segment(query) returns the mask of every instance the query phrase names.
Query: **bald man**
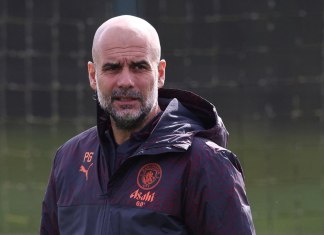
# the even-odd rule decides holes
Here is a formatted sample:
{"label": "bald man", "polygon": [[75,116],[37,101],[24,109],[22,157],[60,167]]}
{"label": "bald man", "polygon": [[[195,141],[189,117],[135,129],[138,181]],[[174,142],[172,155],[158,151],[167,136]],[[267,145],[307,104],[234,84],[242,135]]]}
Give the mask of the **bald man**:
{"label": "bald man", "polygon": [[132,16],[118,16],[107,21],[100,26],[94,36],[92,52],[93,62],[88,62],[88,72],[90,85],[97,97],[97,125],[74,137],[61,146],[56,153],[48,186],[43,203],[40,234],[89,235],[105,234],[110,235],[158,235],[163,234],[186,235],[250,235],[255,233],[250,209],[246,195],[241,166],[236,156],[226,148],[227,132],[213,105],[206,100],[190,92],[173,89],[164,89],[166,61],[160,59],[161,51],[158,34],[150,24],[142,19]]}
{"label": "bald man", "polygon": [[97,31],[94,38],[92,52],[94,62],[89,62],[88,66],[90,85],[93,90],[97,91],[99,103],[102,109],[110,114],[112,133],[117,144],[121,144],[129,138],[132,132],[140,131],[147,123],[161,111],[157,101],[158,95],[158,89],[164,85],[166,61],[160,59],[161,52],[159,38],[154,28],[144,20],[134,17],[124,16],[114,18],[104,23]]}

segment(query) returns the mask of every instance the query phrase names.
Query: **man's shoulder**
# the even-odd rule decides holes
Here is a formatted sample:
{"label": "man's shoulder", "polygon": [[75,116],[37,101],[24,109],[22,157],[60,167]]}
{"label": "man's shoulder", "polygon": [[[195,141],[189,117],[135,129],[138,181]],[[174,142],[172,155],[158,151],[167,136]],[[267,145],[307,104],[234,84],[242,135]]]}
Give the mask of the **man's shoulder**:
{"label": "man's shoulder", "polygon": [[228,165],[230,162],[230,165],[234,166],[239,172],[243,174],[243,171],[238,158],[233,152],[228,149],[225,148],[218,145],[214,142],[208,139],[200,137],[195,137],[193,141],[191,154],[195,159],[198,156],[200,162],[203,163],[209,164],[212,162],[218,163],[221,165]]}
{"label": "man's shoulder", "polygon": [[84,149],[89,147],[90,146],[95,146],[96,143],[98,143],[98,138],[96,125],[76,135],[67,141],[62,145],[59,148],[57,152],[57,154],[69,152],[74,151],[81,148]]}
{"label": "man's shoulder", "polygon": [[97,129],[95,126],[84,131],[73,137],[60,146],[55,154],[54,165],[55,166],[61,165],[63,158],[65,163],[64,164],[68,165],[70,161],[71,162],[72,162],[81,157],[86,153],[93,152],[97,149],[98,143],[99,143],[97,135]]}
{"label": "man's shoulder", "polygon": [[236,156],[229,150],[225,148],[220,146],[211,140],[210,140],[206,138],[198,137],[194,137],[191,148],[191,155],[194,161],[198,159],[198,161],[202,163],[205,162],[206,164],[210,163],[210,161],[222,163],[223,165],[224,160],[231,160],[231,158],[236,158]]}
{"label": "man's shoulder", "polygon": [[202,137],[198,137],[196,136],[193,138],[192,145],[193,150],[201,150],[209,152],[210,151],[214,153],[221,151],[229,151],[229,150],[217,144],[213,141],[209,139]]}

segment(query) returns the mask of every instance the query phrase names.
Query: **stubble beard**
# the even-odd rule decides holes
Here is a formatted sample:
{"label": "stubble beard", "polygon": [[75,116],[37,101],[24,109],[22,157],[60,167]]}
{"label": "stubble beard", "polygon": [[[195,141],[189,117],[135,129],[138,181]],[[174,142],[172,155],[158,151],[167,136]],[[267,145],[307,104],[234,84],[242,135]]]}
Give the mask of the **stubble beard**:
{"label": "stubble beard", "polygon": [[[152,110],[157,100],[157,88],[154,87],[153,90],[148,93],[150,95],[146,98],[139,92],[128,88],[122,89],[124,88],[113,89],[111,96],[103,94],[97,82],[97,91],[98,99],[100,106],[104,111],[108,113],[115,123],[117,128],[121,130],[133,130],[141,125]],[[122,110],[117,110],[113,107],[113,103],[116,97],[123,97],[123,96],[127,97],[136,98],[140,103],[140,107],[136,112],[133,106],[127,105],[121,106]]]}

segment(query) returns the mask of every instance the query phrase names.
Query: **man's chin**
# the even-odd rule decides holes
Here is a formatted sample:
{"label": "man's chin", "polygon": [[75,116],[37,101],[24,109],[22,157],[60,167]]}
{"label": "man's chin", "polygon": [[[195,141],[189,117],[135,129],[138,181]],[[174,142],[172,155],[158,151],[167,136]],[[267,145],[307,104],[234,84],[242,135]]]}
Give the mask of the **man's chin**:
{"label": "man's chin", "polygon": [[137,110],[132,109],[128,108],[130,109],[124,109],[117,111],[113,112],[114,115],[113,116],[117,117],[119,119],[132,120],[132,119],[136,120],[140,115],[141,117],[141,112],[140,112]]}
{"label": "man's chin", "polygon": [[127,117],[128,118],[113,117],[115,123],[117,128],[123,130],[133,130],[138,128],[142,124],[145,117],[146,116],[141,116],[137,117],[131,117],[133,118]]}

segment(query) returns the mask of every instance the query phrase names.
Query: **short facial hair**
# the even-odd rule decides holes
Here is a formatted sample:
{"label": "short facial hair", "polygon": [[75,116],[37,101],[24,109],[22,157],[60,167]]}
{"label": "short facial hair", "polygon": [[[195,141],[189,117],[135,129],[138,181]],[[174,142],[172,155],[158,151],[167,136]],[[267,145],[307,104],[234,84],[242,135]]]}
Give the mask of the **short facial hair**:
{"label": "short facial hair", "polygon": [[[151,91],[151,94],[145,99],[141,92],[134,90],[130,88],[117,88],[113,90],[111,96],[105,95],[102,92],[97,82],[97,90],[98,100],[101,108],[109,114],[111,118],[115,121],[117,128],[123,130],[131,130],[135,129],[140,126],[143,121],[151,111],[157,98],[157,89],[153,88],[154,91]],[[127,113],[127,109],[132,108],[127,105],[123,106],[123,111],[118,111],[114,109],[112,104],[116,97],[127,97],[137,99],[140,103],[140,109],[137,113],[133,114],[131,113]],[[125,109],[126,113],[119,113],[124,111]]]}

